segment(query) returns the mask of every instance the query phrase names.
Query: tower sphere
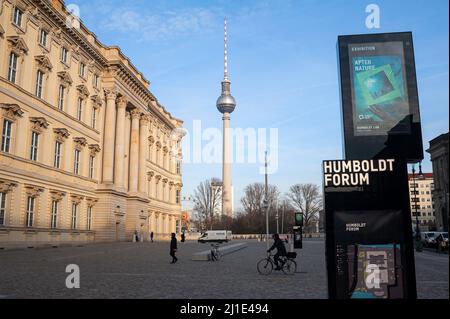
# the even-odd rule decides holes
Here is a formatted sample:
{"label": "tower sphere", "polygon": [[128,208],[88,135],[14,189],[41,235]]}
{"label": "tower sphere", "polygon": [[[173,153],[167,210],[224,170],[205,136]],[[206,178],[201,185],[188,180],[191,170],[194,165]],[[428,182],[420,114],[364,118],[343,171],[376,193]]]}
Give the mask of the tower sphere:
{"label": "tower sphere", "polygon": [[222,94],[218,99],[216,105],[219,112],[224,113],[232,113],[234,110],[236,106],[236,102],[234,98],[234,97],[229,94]]}

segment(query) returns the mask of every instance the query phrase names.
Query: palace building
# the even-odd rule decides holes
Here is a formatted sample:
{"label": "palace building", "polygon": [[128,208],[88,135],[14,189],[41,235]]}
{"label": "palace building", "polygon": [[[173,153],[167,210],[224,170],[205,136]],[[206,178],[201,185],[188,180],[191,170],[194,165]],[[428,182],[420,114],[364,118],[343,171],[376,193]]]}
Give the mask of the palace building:
{"label": "palace building", "polygon": [[93,242],[130,241],[137,232],[140,240],[148,240],[151,232],[159,239],[169,238],[170,232],[176,232],[181,218],[181,157],[182,121],[173,117],[159,102],[149,89],[149,83],[117,46],[106,47],[77,19],[69,14],[62,0],[0,0],[0,235],[0,248],[89,243]]}

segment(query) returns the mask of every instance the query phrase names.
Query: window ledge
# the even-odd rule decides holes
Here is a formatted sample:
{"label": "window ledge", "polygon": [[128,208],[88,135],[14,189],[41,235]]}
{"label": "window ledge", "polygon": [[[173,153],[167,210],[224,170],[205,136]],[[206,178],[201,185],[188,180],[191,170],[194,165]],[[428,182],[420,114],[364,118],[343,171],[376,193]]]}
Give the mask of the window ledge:
{"label": "window ledge", "polygon": [[45,46],[40,43],[39,42],[39,47],[45,51],[45,52],[49,53],[50,51],[50,49],[46,46]]}
{"label": "window ledge", "polygon": [[19,32],[17,33],[24,34],[26,33],[23,27],[13,22],[10,23],[14,26],[13,27]]}

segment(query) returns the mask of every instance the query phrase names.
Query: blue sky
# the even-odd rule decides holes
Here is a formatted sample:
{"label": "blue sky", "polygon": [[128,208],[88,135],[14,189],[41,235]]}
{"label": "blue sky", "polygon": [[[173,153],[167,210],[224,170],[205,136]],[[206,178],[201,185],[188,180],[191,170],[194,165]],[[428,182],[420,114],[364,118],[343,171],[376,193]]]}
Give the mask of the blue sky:
{"label": "blue sky", "polygon": [[[321,183],[321,160],[342,158],[339,90],[337,70],[336,43],[338,35],[406,31],[413,31],[424,144],[427,149],[431,139],[449,130],[449,67],[448,0],[386,1],[337,0],[333,1],[292,0],[172,0],[109,0],[65,1],[79,5],[81,18],[105,45],[118,45],[151,83],[150,89],[175,117],[185,120],[185,128],[191,131],[193,120],[202,120],[202,127],[222,127],[221,117],[215,106],[223,76],[223,17],[227,15],[229,27],[230,75],[232,91],[238,105],[232,116],[232,126],[243,128],[279,128],[279,170],[269,177],[270,183],[276,184],[283,193],[294,183]],[[214,164],[186,164],[183,168],[184,195],[189,195],[203,179],[221,176],[221,166]],[[259,172],[260,164],[237,164],[233,166],[234,203],[238,207],[244,186],[253,182],[263,182],[264,178]],[[372,2],[381,8],[381,28],[368,30],[365,25],[365,7]],[[425,152],[424,171],[431,171],[430,155]]]}

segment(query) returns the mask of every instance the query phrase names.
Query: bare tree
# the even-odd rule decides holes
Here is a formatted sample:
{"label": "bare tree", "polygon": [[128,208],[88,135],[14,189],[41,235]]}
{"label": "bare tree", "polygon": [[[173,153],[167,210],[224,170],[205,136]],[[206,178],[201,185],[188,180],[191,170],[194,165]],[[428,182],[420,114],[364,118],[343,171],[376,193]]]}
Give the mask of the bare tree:
{"label": "bare tree", "polygon": [[287,195],[290,200],[293,207],[304,214],[304,222],[305,230],[309,231],[313,224],[319,217],[318,215],[322,205],[322,201],[318,186],[314,184],[297,184],[290,187],[289,193]]}
{"label": "bare tree", "polygon": [[218,178],[214,178],[200,183],[194,191],[194,195],[193,196],[195,204],[194,209],[197,213],[200,220],[200,228],[204,220],[206,230],[207,229],[212,229],[216,213],[221,201],[221,188],[220,186],[221,182]]}
{"label": "bare tree", "polygon": [[[264,216],[265,212],[264,207],[265,192],[265,188],[264,184],[260,183],[255,183],[247,186],[244,191],[244,195],[241,199],[241,203],[243,208],[243,214],[246,216],[245,221],[249,230],[253,230],[253,232],[261,233],[265,232],[265,220]],[[269,185],[268,190],[268,199],[270,207],[273,207],[279,195],[279,192],[277,187],[273,185]]]}

